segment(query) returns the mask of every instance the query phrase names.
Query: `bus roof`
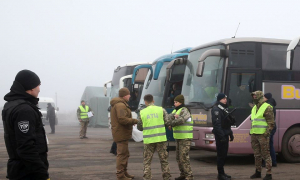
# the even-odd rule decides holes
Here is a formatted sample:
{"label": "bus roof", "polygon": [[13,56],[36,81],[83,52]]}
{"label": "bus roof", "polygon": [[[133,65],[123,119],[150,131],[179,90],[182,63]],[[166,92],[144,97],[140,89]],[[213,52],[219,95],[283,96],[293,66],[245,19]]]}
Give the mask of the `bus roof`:
{"label": "bus roof", "polygon": [[134,66],[144,64],[152,64],[148,62],[131,62],[133,63],[128,63],[123,66],[118,66],[116,69],[128,66]]}
{"label": "bus roof", "polygon": [[160,57],[153,61],[152,65],[153,63],[153,65],[157,63],[158,62],[169,62],[176,58],[180,56],[187,55],[188,55],[188,54],[192,48],[190,47],[186,48],[184,48],[174,52],[175,53],[171,54],[164,55]]}
{"label": "bus roof", "polygon": [[190,50],[190,52],[195,51],[199,49],[216,45],[227,45],[232,43],[243,42],[262,42],[267,43],[284,44],[288,44],[292,41],[290,40],[278,39],[266,38],[248,37],[245,37],[241,38],[229,38],[216,41],[215,41],[198,46]]}

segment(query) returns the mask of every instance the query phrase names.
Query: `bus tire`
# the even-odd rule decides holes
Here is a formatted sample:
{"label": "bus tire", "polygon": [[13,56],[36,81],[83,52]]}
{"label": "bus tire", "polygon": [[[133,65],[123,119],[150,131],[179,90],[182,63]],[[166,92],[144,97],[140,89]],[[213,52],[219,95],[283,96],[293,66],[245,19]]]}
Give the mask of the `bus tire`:
{"label": "bus tire", "polygon": [[286,162],[293,163],[295,163],[300,162],[300,127],[294,127],[286,132],[282,140],[282,152],[281,154],[283,158]]}

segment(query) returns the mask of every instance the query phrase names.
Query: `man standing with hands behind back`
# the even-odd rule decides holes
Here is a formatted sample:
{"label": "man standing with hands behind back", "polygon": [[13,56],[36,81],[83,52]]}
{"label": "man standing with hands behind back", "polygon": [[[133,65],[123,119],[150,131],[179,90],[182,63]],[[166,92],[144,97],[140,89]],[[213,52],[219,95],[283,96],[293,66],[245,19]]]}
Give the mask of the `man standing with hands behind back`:
{"label": "man standing with hands behind back", "polygon": [[117,171],[116,175],[118,180],[130,180],[134,178],[134,176],[133,175],[129,175],[127,171],[127,166],[129,157],[128,140],[132,138],[132,131],[133,125],[138,123],[138,119],[132,119],[131,111],[128,102],[130,98],[130,91],[126,88],[121,88],[119,91],[119,97],[114,98],[110,101],[111,109],[110,113],[111,117],[111,124],[112,134],[114,142],[116,142],[117,146],[117,150],[116,167]]}
{"label": "man standing with hands behind back", "polygon": [[48,170],[49,164],[47,158],[48,149],[47,145],[45,132],[41,118],[42,116],[37,106],[39,99],[37,98],[40,91],[40,87],[41,83],[39,77],[33,72],[29,70],[22,70],[17,74],[8,94],[4,95],[4,100],[7,101],[4,106],[2,113],[5,143],[9,159],[7,163],[7,178],[15,180],[45,180],[49,178]]}
{"label": "man standing with hands behind back", "polygon": [[81,125],[80,135],[80,139],[89,138],[86,135],[87,127],[89,123],[89,121],[88,112],[92,112],[92,109],[87,105],[86,105],[84,100],[82,100],[80,105],[77,110],[77,116],[79,121]]}

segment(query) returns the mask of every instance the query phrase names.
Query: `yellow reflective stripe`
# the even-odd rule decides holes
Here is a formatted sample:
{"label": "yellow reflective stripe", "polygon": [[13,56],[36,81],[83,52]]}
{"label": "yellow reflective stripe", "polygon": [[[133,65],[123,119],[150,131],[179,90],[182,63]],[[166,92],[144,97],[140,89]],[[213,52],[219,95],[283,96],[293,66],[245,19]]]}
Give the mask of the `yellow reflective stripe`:
{"label": "yellow reflective stripe", "polygon": [[160,128],[165,127],[165,125],[158,125],[156,126],[144,127],[143,130],[146,130]]}
{"label": "yellow reflective stripe", "polygon": [[252,128],[267,128],[269,126],[259,125],[253,125]]}
{"label": "yellow reflective stripe", "polygon": [[175,133],[193,133],[193,131],[185,131],[181,130],[172,131]]}
{"label": "yellow reflective stripe", "polygon": [[160,133],[148,135],[143,135],[143,138],[147,138],[161,136],[166,135],[165,131],[164,133]]}

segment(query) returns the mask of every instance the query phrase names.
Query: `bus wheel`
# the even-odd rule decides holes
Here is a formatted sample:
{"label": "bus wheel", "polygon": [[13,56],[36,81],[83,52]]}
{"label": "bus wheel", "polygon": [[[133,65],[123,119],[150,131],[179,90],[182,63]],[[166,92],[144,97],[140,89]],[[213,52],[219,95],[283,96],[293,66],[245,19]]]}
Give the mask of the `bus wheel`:
{"label": "bus wheel", "polygon": [[298,127],[296,127],[289,130],[286,133],[283,138],[282,143],[282,155],[285,161],[294,163],[299,162],[300,162],[300,128]]}

